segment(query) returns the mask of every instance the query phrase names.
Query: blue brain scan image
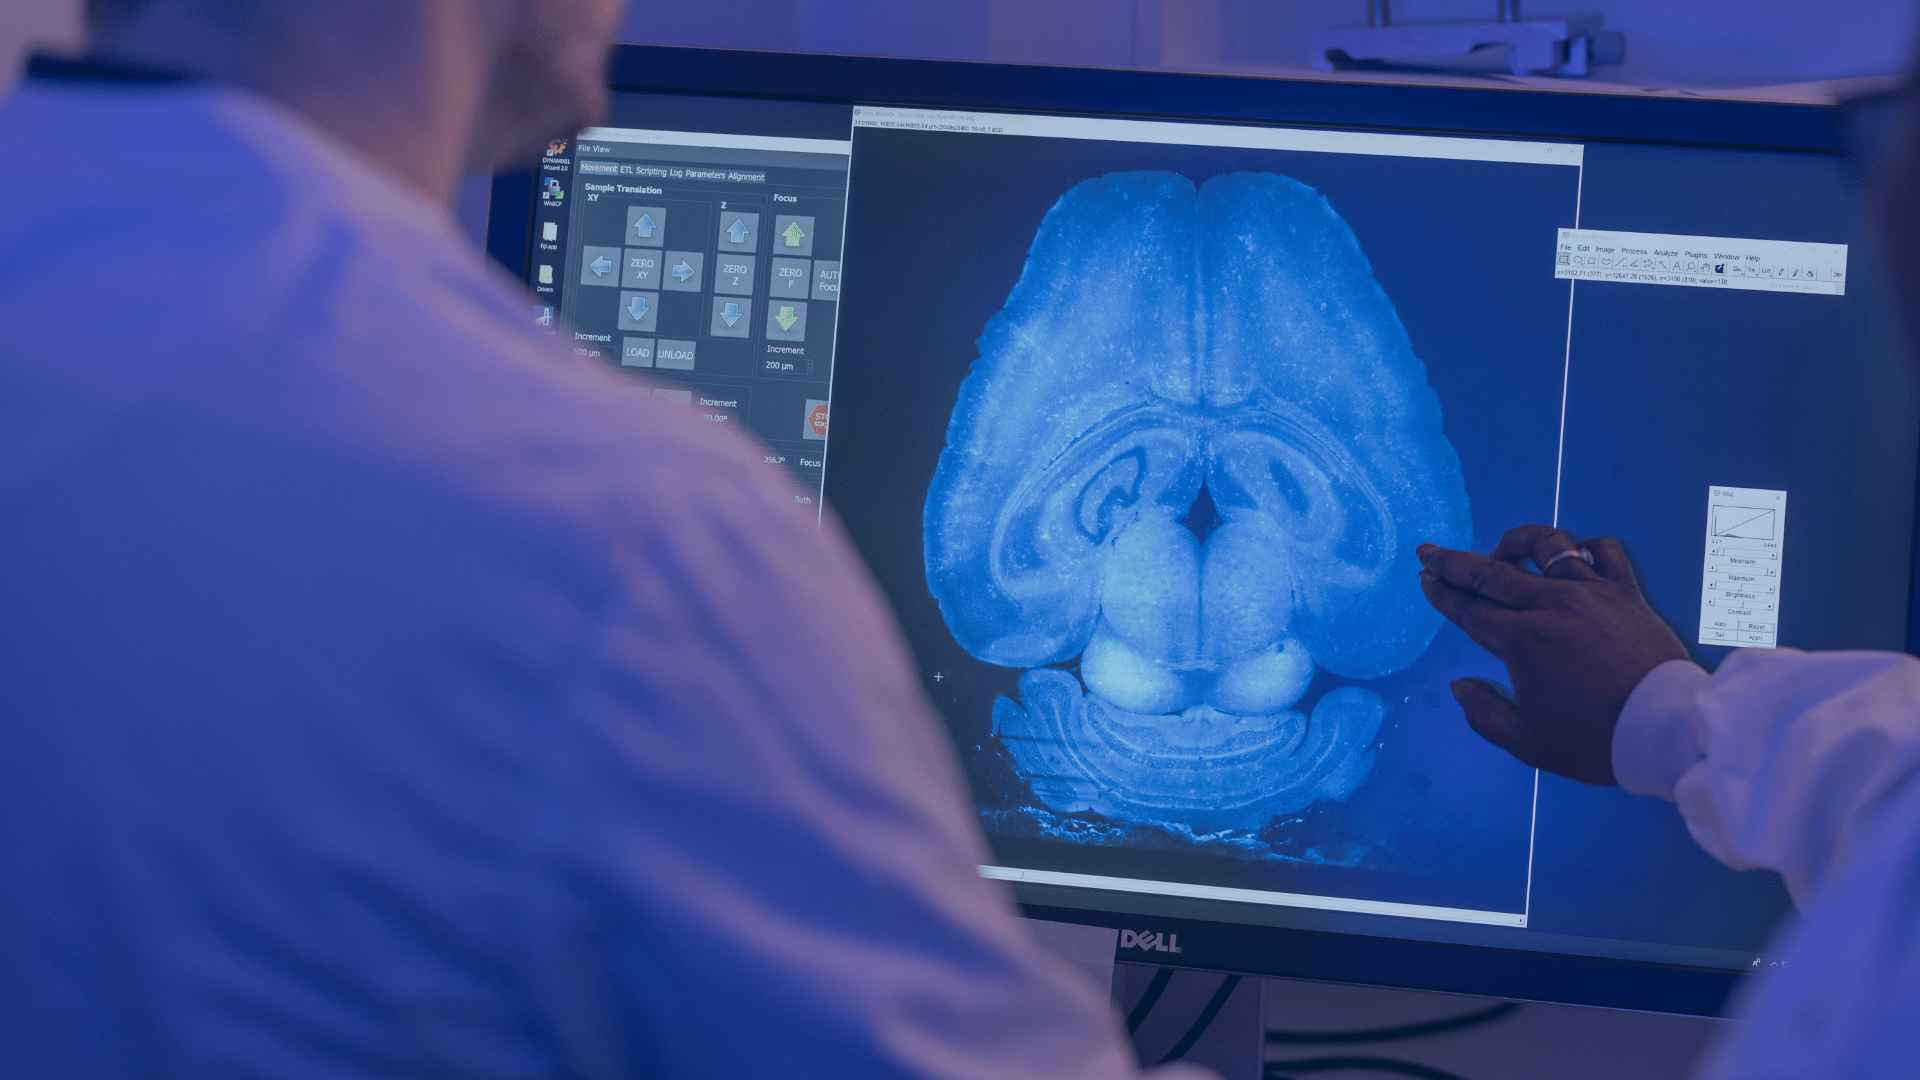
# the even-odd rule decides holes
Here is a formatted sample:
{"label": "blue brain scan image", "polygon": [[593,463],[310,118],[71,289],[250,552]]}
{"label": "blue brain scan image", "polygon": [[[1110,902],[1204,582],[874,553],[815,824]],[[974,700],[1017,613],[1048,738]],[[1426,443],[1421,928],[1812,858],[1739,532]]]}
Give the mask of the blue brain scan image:
{"label": "blue brain scan image", "polygon": [[1252,836],[1286,815],[1351,794],[1371,768],[1387,706],[1367,683],[1406,668],[1425,652],[1442,622],[1418,590],[1417,543],[1471,546],[1470,510],[1460,467],[1424,366],[1349,225],[1313,187],[1272,172],[1235,172],[1196,183],[1174,172],[1115,172],[1074,185],[1044,216],[1016,285],[979,338],[979,354],[959,392],[923,512],[925,580],[954,639],[976,659],[1025,673],[993,706],[992,727],[1039,804],[1080,824],[1057,835],[1104,843],[1144,826],[1186,838]]}

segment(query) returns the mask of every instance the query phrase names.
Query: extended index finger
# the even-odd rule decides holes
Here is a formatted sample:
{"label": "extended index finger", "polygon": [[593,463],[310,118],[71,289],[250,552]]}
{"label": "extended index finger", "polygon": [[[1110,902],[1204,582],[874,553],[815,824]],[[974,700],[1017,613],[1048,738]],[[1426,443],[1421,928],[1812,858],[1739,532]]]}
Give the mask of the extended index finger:
{"label": "extended index finger", "polygon": [[1541,602],[1543,578],[1526,572],[1509,563],[1471,552],[1443,548],[1433,545],[1422,545],[1416,552],[1424,568],[1437,578],[1456,588],[1478,595],[1508,608],[1525,609],[1534,607]]}
{"label": "extended index finger", "polygon": [[1474,641],[1499,656],[1504,654],[1504,644],[1516,617],[1512,609],[1500,605],[1479,595],[1457,587],[1430,573],[1422,573],[1421,588],[1429,603],[1447,619],[1460,627]]}

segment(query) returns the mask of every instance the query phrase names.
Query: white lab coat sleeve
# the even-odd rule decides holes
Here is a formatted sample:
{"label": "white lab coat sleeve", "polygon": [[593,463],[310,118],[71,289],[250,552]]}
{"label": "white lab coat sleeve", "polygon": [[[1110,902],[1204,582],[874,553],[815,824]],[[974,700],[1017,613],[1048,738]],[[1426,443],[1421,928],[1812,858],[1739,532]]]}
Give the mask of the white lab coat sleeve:
{"label": "white lab coat sleeve", "polygon": [[1866,849],[1863,839],[1901,821],[1920,824],[1920,787],[1913,782],[1920,765],[1920,661],[1903,654],[1856,651],[1809,653],[1785,649],[1737,651],[1711,675],[1689,661],[1669,661],[1646,676],[1628,699],[1613,739],[1613,765],[1624,789],[1676,801],[1694,838],[1715,857],[1735,868],[1767,867],[1781,873],[1796,904],[1804,909],[1824,884],[1847,871]]}

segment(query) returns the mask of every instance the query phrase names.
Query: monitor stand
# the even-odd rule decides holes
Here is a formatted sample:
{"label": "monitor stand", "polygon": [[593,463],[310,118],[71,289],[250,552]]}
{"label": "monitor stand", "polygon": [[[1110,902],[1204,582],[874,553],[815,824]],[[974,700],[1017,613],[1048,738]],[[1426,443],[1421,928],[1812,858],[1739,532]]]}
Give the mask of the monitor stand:
{"label": "monitor stand", "polygon": [[[1117,1007],[1133,1029],[1133,1044],[1143,1066],[1150,1068],[1162,1063],[1178,1050],[1178,1060],[1211,1068],[1225,1080],[1262,1080],[1265,1051],[1264,979],[1203,971],[1124,963],[1115,965],[1113,988]],[[1204,1029],[1193,1035],[1204,1019]]]}

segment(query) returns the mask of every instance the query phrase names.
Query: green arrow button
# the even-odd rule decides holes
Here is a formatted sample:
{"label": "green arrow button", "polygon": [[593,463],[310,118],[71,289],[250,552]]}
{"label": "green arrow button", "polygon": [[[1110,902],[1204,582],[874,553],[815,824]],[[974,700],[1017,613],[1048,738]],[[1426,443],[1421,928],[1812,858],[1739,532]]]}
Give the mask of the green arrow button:
{"label": "green arrow button", "polygon": [[775,319],[783,332],[791,331],[792,327],[799,321],[799,317],[794,306],[788,305],[780,307]]}
{"label": "green arrow button", "polygon": [[792,222],[782,234],[788,247],[799,247],[806,235],[797,222]]}

